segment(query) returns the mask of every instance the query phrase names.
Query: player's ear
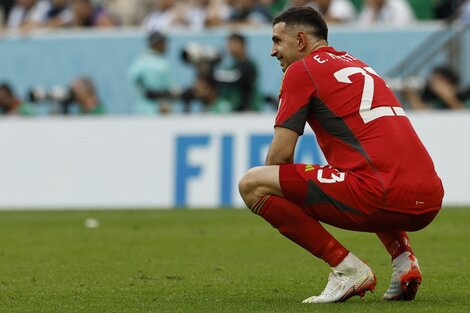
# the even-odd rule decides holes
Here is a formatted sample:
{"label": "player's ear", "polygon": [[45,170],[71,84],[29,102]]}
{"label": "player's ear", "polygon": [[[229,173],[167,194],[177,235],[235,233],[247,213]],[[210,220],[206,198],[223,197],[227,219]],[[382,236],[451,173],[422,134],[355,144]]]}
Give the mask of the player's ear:
{"label": "player's ear", "polygon": [[298,47],[297,47],[299,52],[304,50],[307,45],[307,39],[308,41],[307,35],[303,32],[299,32],[298,31],[297,36]]}

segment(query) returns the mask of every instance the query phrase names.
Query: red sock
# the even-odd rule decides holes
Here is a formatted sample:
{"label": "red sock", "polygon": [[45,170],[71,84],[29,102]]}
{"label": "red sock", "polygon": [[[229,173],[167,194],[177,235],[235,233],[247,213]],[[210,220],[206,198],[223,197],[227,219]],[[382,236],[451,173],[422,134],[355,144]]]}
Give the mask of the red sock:
{"label": "red sock", "polygon": [[413,254],[413,252],[408,235],[405,231],[395,231],[391,232],[384,232],[376,233],[379,238],[391,256],[393,260],[402,253],[407,251]]}
{"label": "red sock", "polygon": [[349,251],[343,246],[329,233],[325,229],[319,222],[306,214],[302,208],[283,198],[276,196],[269,195],[261,197],[253,206],[252,210],[254,213],[260,215],[274,227],[283,235],[296,243],[314,255],[322,259],[332,267],[336,266],[348,255]]}

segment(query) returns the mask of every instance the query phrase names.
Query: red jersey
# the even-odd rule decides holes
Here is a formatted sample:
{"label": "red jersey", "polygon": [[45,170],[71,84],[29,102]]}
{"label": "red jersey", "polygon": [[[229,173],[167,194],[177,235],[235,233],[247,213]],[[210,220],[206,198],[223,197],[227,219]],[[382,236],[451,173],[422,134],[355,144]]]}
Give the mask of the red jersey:
{"label": "red jersey", "polygon": [[386,210],[419,214],[441,206],[443,194],[442,185],[430,156],[417,135],[399,102],[381,77],[366,64],[345,52],[339,52],[331,47],[324,47],[315,51],[309,56],[290,65],[284,75],[280,93],[280,103],[275,125],[291,129],[302,135],[306,122],[310,125],[329,165],[349,175],[355,175],[362,183],[354,191],[360,197],[365,197],[371,206]]}

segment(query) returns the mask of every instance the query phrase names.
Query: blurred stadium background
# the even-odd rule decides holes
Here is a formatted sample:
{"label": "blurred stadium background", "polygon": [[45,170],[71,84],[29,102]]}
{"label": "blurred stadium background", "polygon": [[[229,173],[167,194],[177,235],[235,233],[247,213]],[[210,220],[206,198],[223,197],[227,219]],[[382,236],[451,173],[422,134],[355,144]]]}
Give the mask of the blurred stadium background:
{"label": "blurred stadium background", "polygon": [[[209,114],[195,106],[190,113],[184,113],[180,101],[173,102],[170,114],[155,114],[144,116],[135,112],[137,97],[135,87],[128,74],[133,61],[146,51],[148,30],[138,24],[106,27],[42,27],[37,23],[27,29],[4,27],[0,40],[0,81],[8,83],[20,98],[27,99],[30,91],[38,86],[50,91],[59,86],[66,90],[75,77],[90,77],[107,113],[87,118],[72,110],[67,117],[55,110],[53,101],[32,105],[35,117],[24,118],[19,111],[7,114],[0,121],[0,141],[4,151],[0,155],[4,169],[0,178],[0,207],[4,209],[23,208],[59,208],[236,207],[243,206],[236,189],[238,179],[249,167],[261,164],[270,139],[275,106],[265,101],[257,112],[228,112],[224,114]],[[366,25],[353,21],[330,24],[330,44],[340,50],[345,50],[372,66],[396,92],[432,155],[446,187],[446,205],[470,205],[470,196],[460,179],[470,174],[470,165],[466,160],[469,144],[468,110],[414,110],[403,96],[403,91],[410,87],[422,88],[434,67],[445,66],[455,71],[460,77],[460,86],[463,90],[470,85],[470,30],[458,9],[445,20],[432,19],[439,1],[409,1],[417,19],[399,26],[379,22]],[[192,85],[196,75],[195,64],[182,60],[182,53],[193,42],[227,55],[226,37],[235,31],[245,36],[248,53],[258,68],[257,88],[264,98],[277,97],[282,74],[276,59],[269,56],[271,47],[269,23],[254,24],[248,21],[233,23],[228,21],[216,27],[160,29],[168,37],[166,56],[175,83],[171,88],[184,89]],[[315,138],[310,135],[304,137],[297,152],[297,160],[308,163],[324,163],[320,152],[309,149]],[[150,13],[161,5],[160,1],[150,1]],[[353,1],[359,16],[362,1]],[[72,8],[82,1],[72,1],[67,4]],[[170,1],[175,6],[182,3]]]}
{"label": "blurred stadium background", "polygon": [[[181,54],[192,42],[226,55],[226,37],[235,32],[245,35],[249,55],[258,68],[257,90],[264,100],[258,111],[215,113],[207,112],[197,103],[186,113],[180,99],[174,100],[168,114],[136,114],[137,93],[129,75],[131,64],[145,52],[149,30],[144,19],[166,1],[134,1],[140,5],[138,12],[128,12],[131,1],[85,1],[108,11],[113,21],[111,27],[85,27],[65,18],[66,24],[57,28],[35,20],[32,24],[9,28],[7,22],[15,1],[2,1],[4,26],[0,30],[0,82],[10,85],[19,99],[27,102],[32,89],[41,86],[42,90],[67,89],[76,77],[90,77],[105,108],[105,114],[93,116],[80,114],[75,107],[65,116],[54,99],[32,105],[34,114],[24,114],[18,111],[0,116],[0,211],[3,239],[0,249],[1,270],[10,274],[0,278],[0,292],[7,296],[0,299],[0,303],[15,313],[19,293],[36,294],[28,300],[24,300],[18,311],[48,308],[45,298],[52,295],[53,311],[73,310],[81,294],[85,302],[80,304],[87,308],[84,286],[98,276],[114,274],[103,269],[88,273],[88,268],[109,261],[115,250],[103,248],[111,238],[122,236],[123,245],[139,255],[139,268],[169,265],[162,261],[152,264],[145,257],[159,241],[153,237],[149,220],[163,218],[162,227],[169,232],[179,230],[175,244],[190,249],[182,243],[197,237],[197,244],[210,240],[204,235],[206,231],[217,238],[219,230],[232,240],[249,245],[252,232],[264,232],[267,228],[238,213],[195,212],[201,216],[161,215],[141,211],[101,212],[94,209],[161,209],[184,208],[211,209],[244,207],[237,190],[238,179],[250,167],[262,164],[272,136],[272,126],[276,108],[268,99],[277,97],[282,75],[277,59],[271,58],[271,28],[269,23],[225,20],[214,26],[157,28],[167,37],[166,57],[175,82],[175,91],[191,87],[196,78],[195,65],[184,61]],[[410,88],[423,89],[434,68],[445,66],[460,76],[459,89],[470,92],[470,33],[468,11],[470,1],[408,0],[416,19],[404,25],[389,23],[362,24],[356,19],[330,25],[330,44],[363,60],[384,78],[402,101],[408,115],[431,154],[446,189],[445,206],[470,207],[470,197],[465,179],[470,175],[470,113],[467,108],[418,110],[411,105],[404,94]],[[37,281],[60,281],[60,275],[38,269],[43,259],[51,268],[62,262],[73,262],[77,252],[88,254],[87,244],[95,241],[103,246],[93,246],[90,253],[99,253],[99,261],[85,258],[83,265],[74,269],[88,274],[71,282],[72,288],[65,283],[29,290]],[[305,133],[295,154],[297,161],[308,163],[325,163],[312,133]],[[129,300],[127,313],[140,305],[135,300],[144,295],[120,287],[116,277],[115,289],[103,292],[104,284],[95,282],[95,287],[87,290],[118,301],[117,294]],[[460,223],[469,218],[459,210],[449,210],[443,232],[453,241],[469,233]],[[168,274],[128,273],[138,287],[160,284],[155,277],[163,275],[166,287],[184,278],[173,274],[177,269],[166,269]],[[171,299],[189,299],[194,306],[201,297],[209,297],[202,289],[220,282],[211,280],[196,286],[201,293],[188,298],[177,298],[186,292],[185,287],[172,294],[161,290],[168,311],[178,312]],[[203,3],[203,13],[221,4],[233,9],[238,1],[205,1],[169,1],[171,9]],[[241,264],[249,258],[237,259],[236,244],[227,260],[221,258],[212,270],[219,273],[236,263]],[[171,236],[158,231],[170,247],[160,252],[168,254],[179,268],[190,268],[191,262],[185,263],[172,253]],[[106,224],[111,228],[97,236],[82,233],[83,223],[90,216],[99,218],[88,222],[87,227],[96,228]],[[273,13],[288,5],[288,1],[247,1],[250,5],[266,5]],[[119,311],[117,304],[102,304],[98,295],[93,300],[99,311]],[[271,312],[302,311],[264,300]],[[263,303],[243,309],[232,303],[234,311],[263,311]],[[358,17],[368,1],[351,0]],[[234,239],[215,226],[217,218],[233,232]],[[34,249],[36,244],[48,254],[61,260],[56,264]],[[191,256],[200,271],[203,263],[214,260],[198,260],[197,251],[190,251]],[[417,238],[423,244],[437,239],[430,232]],[[134,251],[133,242],[144,245],[150,235],[148,250]],[[201,304],[193,310],[204,312],[222,308],[216,305],[205,307]],[[62,288],[78,299],[63,302]],[[282,241],[274,242],[285,251],[297,253]],[[148,304],[140,306],[142,310],[151,310],[153,301],[148,294]],[[252,228],[233,228],[232,219]],[[230,285],[224,285],[223,292],[235,297]],[[287,290],[297,283],[290,281],[278,288]],[[32,249],[32,254],[18,252],[17,247]],[[57,214],[29,210],[61,210]],[[71,10],[78,0],[64,2]],[[236,281],[237,288],[254,282]],[[257,288],[272,288],[253,285],[250,292],[257,293]],[[440,5],[450,8],[448,13],[438,10]],[[125,272],[120,264],[109,268]],[[117,260],[133,263],[119,254]],[[126,292],[136,296],[132,301],[126,298]],[[263,233],[264,239],[272,241],[271,234]],[[299,296],[289,293],[289,302]],[[62,267],[62,275],[68,275],[67,267]],[[449,312],[462,308],[447,306]],[[142,228],[141,238],[133,237]],[[448,292],[453,286],[435,292]],[[211,257],[220,257],[218,249]],[[58,257],[65,250],[69,256]],[[458,262],[468,262],[468,255]],[[27,275],[15,282],[17,275]],[[67,212],[71,209],[85,209],[81,211]],[[35,263],[27,264],[29,256]],[[16,267],[15,258],[23,268]],[[379,305],[371,310],[383,310]],[[179,311],[191,311],[190,306]],[[323,1],[311,1],[315,5]]]}

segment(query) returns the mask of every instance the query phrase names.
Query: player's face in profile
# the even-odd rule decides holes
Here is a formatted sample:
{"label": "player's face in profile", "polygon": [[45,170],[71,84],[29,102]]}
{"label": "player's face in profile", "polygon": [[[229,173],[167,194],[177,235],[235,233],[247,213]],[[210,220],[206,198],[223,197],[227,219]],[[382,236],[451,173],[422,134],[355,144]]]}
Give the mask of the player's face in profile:
{"label": "player's face in profile", "polygon": [[302,57],[298,50],[298,42],[293,31],[287,31],[285,22],[281,22],[273,25],[273,31],[272,40],[273,44],[271,54],[271,56],[276,57],[279,61],[281,67],[284,73],[288,66]]}

